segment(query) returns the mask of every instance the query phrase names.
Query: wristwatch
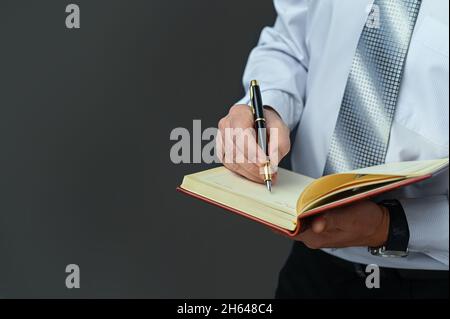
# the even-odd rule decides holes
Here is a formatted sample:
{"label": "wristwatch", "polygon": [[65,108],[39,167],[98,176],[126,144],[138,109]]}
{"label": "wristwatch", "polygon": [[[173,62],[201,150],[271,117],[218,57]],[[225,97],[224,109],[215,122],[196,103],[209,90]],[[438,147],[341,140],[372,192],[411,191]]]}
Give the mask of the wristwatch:
{"label": "wristwatch", "polygon": [[401,204],[398,200],[386,200],[379,203],[378,204],[384,207],[388,210],[390,218],[388,240],[384,246],[373,248],[374,247],[369,248],[370,253],[375,256],[396,258],[401,257],[407,257],[409,252],[408,251],[409,240],[410,236],[408,222],[403,208]]}

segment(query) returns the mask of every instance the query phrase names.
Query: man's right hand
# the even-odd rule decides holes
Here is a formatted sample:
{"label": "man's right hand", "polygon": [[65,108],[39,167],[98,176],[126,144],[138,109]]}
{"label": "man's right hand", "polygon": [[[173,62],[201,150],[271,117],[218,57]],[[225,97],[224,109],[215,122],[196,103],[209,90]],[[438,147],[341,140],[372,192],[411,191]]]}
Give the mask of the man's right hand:
{"label": "man's right hand", "polygon": [[[264,183],[263,168],[267,161],[267,157],[262,150],[257,144],[253,115],[251,109],[248,105],[235,105],[230,110],[227,116],[221,119],[218,125],[219,129],[219,133],[216,140],[217,146],[217,156],[228,169],[255,182]],[[274,172],[279,163],[290,151],[290,131],[277,112],[270,108],[265,108],[265,115],[268,138],[269,159]],[[243,132],[249,132],[252,138],[240,138]],[[229,132],[242,132],[237,135]],[[274,181],[276,181],[276,174],[274,174]]]}

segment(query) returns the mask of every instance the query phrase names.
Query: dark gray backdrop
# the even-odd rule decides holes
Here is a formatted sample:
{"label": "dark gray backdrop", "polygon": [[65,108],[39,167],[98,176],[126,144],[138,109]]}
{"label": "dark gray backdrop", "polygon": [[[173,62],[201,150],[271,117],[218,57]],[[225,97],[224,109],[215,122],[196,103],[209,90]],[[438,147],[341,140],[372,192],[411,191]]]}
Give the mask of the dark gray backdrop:
{"label": "dark gray backdrop", "polygon": [[[272,0],[74,0],[81,8],[81,30],[66,30],[64,22],[66,1],[56,0],[35,1],[1,0],[0,8],[0,297],[98,297],[159,298],[272,297],[278,272],[289,251],[290,242],[258,225],[174,192],[182,176],[209,167],[205,165],[173,165],[169,157],[171,130],[176,127],[192,128],[192,119],[202,119],[204,127],[214,126],[230,105],[242,96],[241,76],[249,51],[255,45],[262,27],[274,23]],[[76,262],[81,268],[81,290],[65,289],[65,265]]]}

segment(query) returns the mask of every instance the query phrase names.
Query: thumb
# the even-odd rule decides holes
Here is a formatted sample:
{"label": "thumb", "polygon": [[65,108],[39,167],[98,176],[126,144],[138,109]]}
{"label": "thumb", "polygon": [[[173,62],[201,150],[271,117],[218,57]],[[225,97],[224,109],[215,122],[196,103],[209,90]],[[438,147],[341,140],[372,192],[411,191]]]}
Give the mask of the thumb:
{"label": "thumb", "polygon": [[333,230],[335,227],[335,214],[331,213],[327,213],[323,215],[318,217],[314,220],[313,221],[311,227],[312,231],[317,234],[321,234],[321,233]]}
{"label": "thumb", "polygon": [[312,221],[311,228],[314,233],[319,234],[320,234],[326,231],[327,227],[327,223],[326,219],[322,216],[320,216]]}

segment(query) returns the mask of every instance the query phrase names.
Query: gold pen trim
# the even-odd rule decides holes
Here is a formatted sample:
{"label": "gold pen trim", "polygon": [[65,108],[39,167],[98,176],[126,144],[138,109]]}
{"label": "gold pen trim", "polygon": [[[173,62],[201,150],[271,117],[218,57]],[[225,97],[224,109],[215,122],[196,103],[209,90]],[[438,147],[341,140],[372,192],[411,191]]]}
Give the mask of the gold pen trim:
{"label": "gold pen trim", "polygon": [[264,172],[265,182],[270,181],[272,181],[272,175],[270,166],[270,162],[269,162],[265,164],[264,168]]}
{"label": "gold pen trim", "polygon": [[255,110],[253,104],[253,102],[252,102],[254,98],[254,96],[252,88],[256,85],[254,85],[255,82],[257,86],[257,81],[253,80],[252,82],[251,80],[250,93],[250,105],[249,105],[254,116],[255,114]]}

